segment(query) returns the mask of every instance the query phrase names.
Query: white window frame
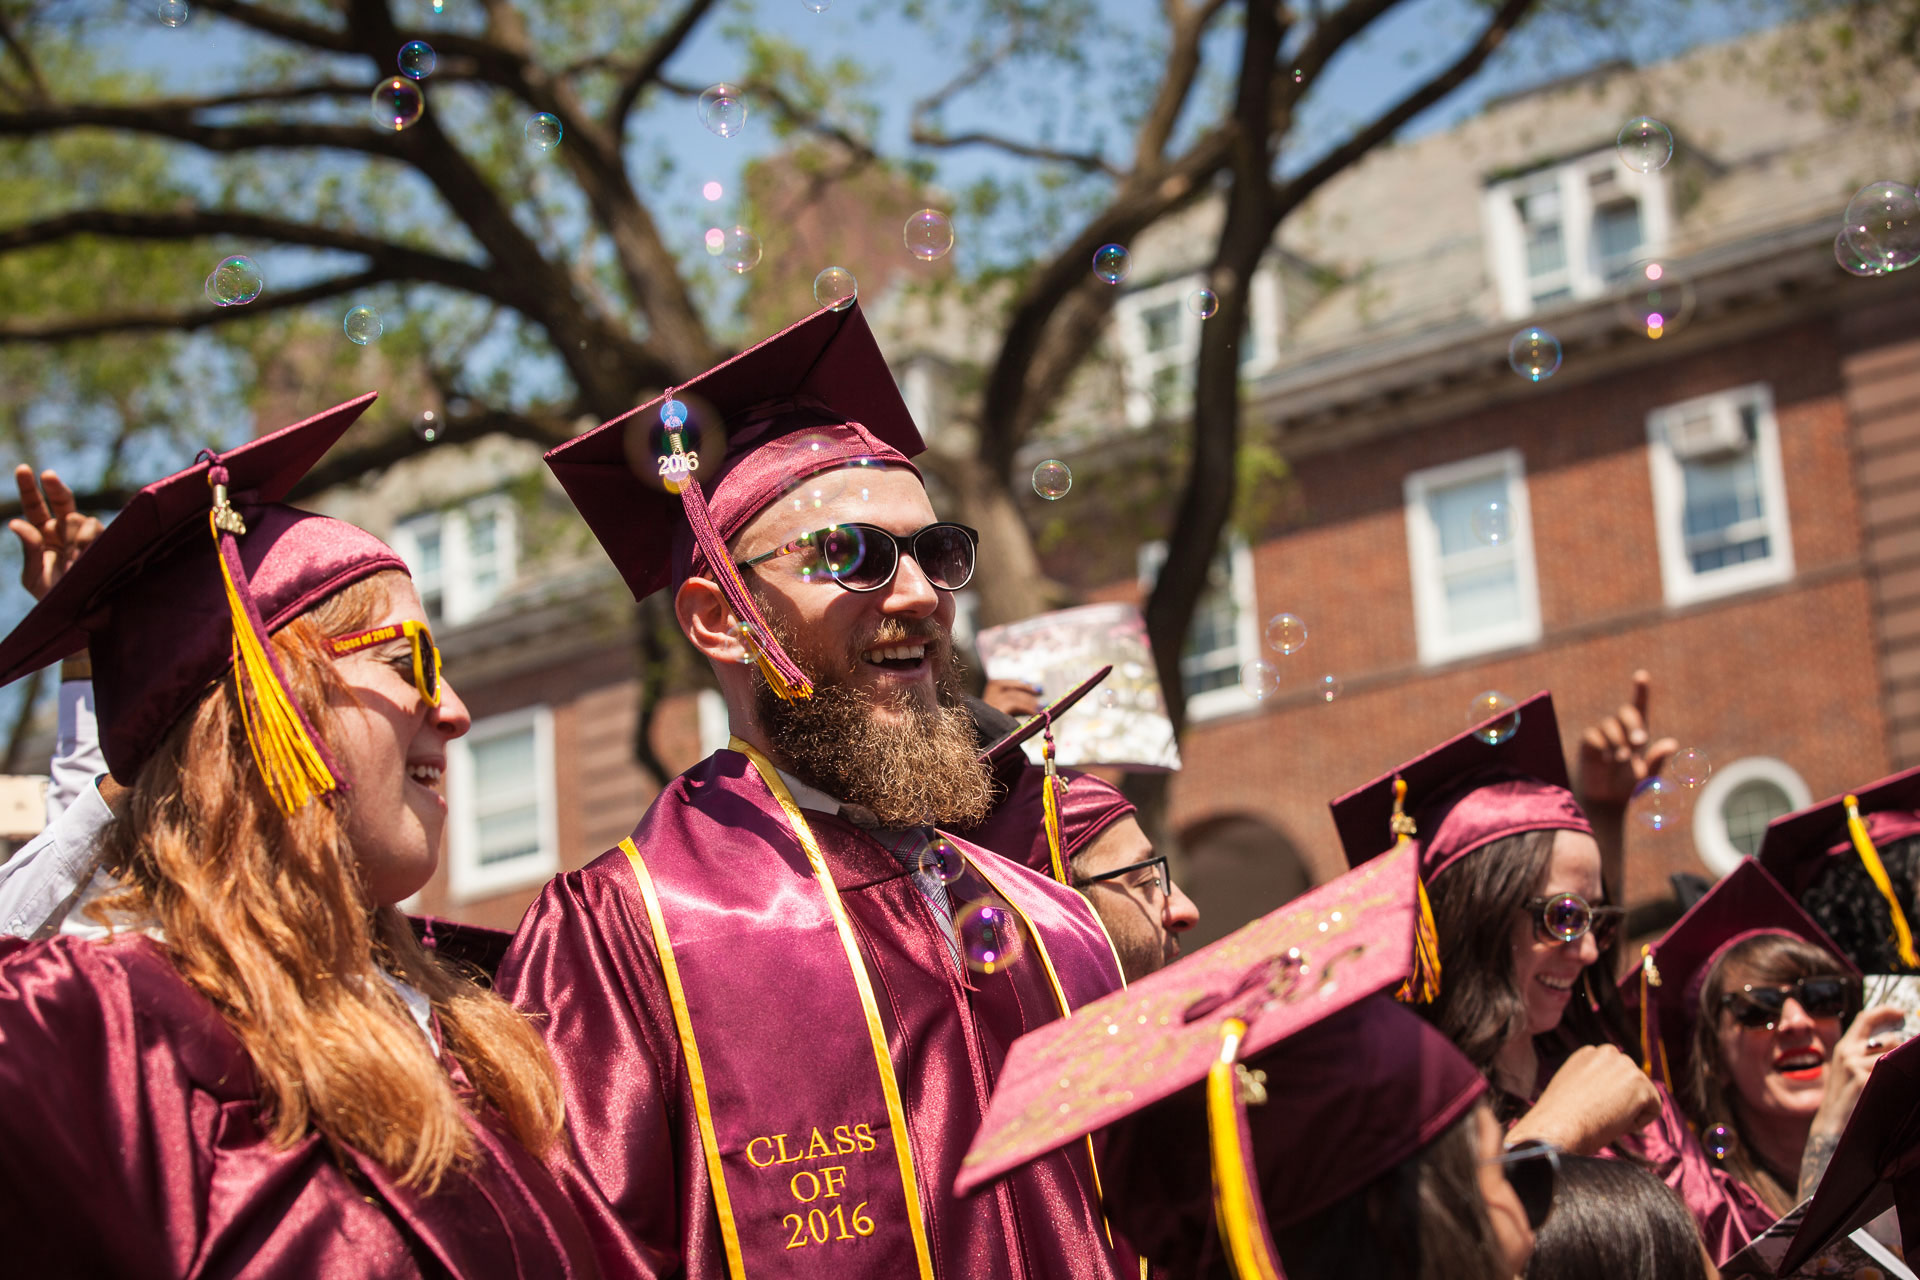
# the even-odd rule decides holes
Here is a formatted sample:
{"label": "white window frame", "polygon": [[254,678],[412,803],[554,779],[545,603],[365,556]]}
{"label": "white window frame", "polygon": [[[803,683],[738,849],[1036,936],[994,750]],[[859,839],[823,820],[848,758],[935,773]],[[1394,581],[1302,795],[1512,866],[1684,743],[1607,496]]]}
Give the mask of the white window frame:
{"label": "white window frame", "polygon": [[[1421,663],[1428,666],[1535,643],[1541,638],[1542,626],[1524,459],[1519,449],[1508,449],[1407,474],[1404,481],[1405,518],[1418,650]],[[1505,477],[1511,542],[1521,615],[1511,623],[1456,636],[1447,629],[1447,604],[1441,576],[1439,536],[1427,505],[1430,492],[1496,475]]]}
{"label": "white window frame", "polygon": [[1729,874],[1747,859],[1727,835],[1723,808],[1732,793],[1748,782],[1765,781],[1779,787],[1789,798],[1791,813],[1803,809],[1812,803],[1811,793],[1805,781],[1790,765],[1774,757],[1756,756],[1739,759],[1718,767],[1702,788],[1696,800],[1691,826],[1696,850],[1702,862],[1717,879]]}
{"label": "white window frame", "polygon": [[[1189,413],[1191,406],[1192,380],[1205,320],[1192,312],[1188,299],[1207,283],[1204,274],[1194,274],[1132,292],[1116,308],[1116,334],[1126,365],[1124,406],[1127,423],[1136,428]],[[1280,337],[1280,292],[1275,270],[1262,267],[1249,280],[1247,330],[1242,339],[1248,348],[1235,351],[1241,376],[1253,376],[1268,370],[1276,359]],[[1177,307],[1178,335],[1172,346],[1157,352],[1147,351],[1144,313],[1166,306]],[[1180,370],[1182,395],[1169,405],[1156,404],[1153,389],[1158,374],[1167,367]]]}
{"label": "white window frame", "polygon": [[730,713],[723,695],[716,689],[702,689],[697,692],[695,702],[698,745],[703,759],[728,746],[732,736]]}
{"label": "white window frame", "polygon": [[[560,871],[552,710],[546,705],[537,705],[474,721],[467,735],[449,743],[449,896],[456,902],[472,901],[545,881]],[[488,867],[479,861],[471,748],[474,742],[529,731],[533,731],[539,852]]]}
{"label": "white window frame", "polygon": [[[490,494],[450,508],[410,516],[396,523],[391,540],[395,550],[418,577],[420,564],[420,534],[429,528],[439,531],[441,550],[441,603],[439,620],[455,626],[481,614],[510,589],[517,574],[520,558],[518,521],[514,503],[505,494]],[[492,595],[483,595],[474,587],[471,530],[475,517],[486,515],[494,519],[503,570],[500,586]]]}
{"label": "white window frame", "polygon": [[[1642,234],[1641,257],[1659,257],[1666,252],[1671,236],[1671,212],[1668,189],[1660,171],[1644,175],[1626,166],[1612,148],[1487,186],[1483,192],[1483,214],[1487,231],[1488,263],[1503,315],[1510,320],[1526,317],[1535,311],[1527,266],[1525,232],[1515,201],[1547,185],[1559,194],[1571,301],[1599,296],[1609,291],[1591,235],[1595,210],[1591,184],[1592,175],[1610,169],[1621,190],[1638,200]],[[1543,306],[1565,305],[1557,301]]]}
{"label": "white window frame", "polygon": [[[1665,602],[1673,608],[1792,580],[1795,571],[1791,530],[1777,424],[1769,385],[1754,383],[1658,408],[1648,415],[1649,462]],[[1667,444],[1666,422],[1706,406],[1735,416],[1747,402],[1756,407],[1754,452],[1769,546],[1768,558],[1696,573],[1685,547],[1683,465]]]}
{"label": "white window frame", "polygon": [[[1234,636],[1236,679],[1225,686],[1191,695],[1186,702],[1187,720],[1191,723],[1253,710],[1258,704],[1244,691],[1237,674],[1245,665],[1260,658],[1260,625],[1252,553],[1243,540],[1232,536],[1224,549],[1230,590],[1236,609]],[[1166,555],[1166,542],[1158,540],[1141,545],[1137,559],[1139,579],[1143,595],[1151,592]],[[1182,664],[1184,680],[1184,640],[1182,641]]]}

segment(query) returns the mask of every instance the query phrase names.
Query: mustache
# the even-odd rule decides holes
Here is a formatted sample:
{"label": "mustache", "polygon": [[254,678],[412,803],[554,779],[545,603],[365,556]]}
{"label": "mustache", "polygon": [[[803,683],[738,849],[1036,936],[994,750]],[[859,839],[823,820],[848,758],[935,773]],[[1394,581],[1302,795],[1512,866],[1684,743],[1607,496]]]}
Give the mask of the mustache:
{"label": "mustache", "polygon": [[910,622],[896,618],[885,618],[868,636],[853,646],[848,656],[848,671],[856,670],[862,655],[872,648],[916,642],[923,642],[938,655],[944,656],[951,648],[951,635],[948,629],[932,618],[920,619]]}

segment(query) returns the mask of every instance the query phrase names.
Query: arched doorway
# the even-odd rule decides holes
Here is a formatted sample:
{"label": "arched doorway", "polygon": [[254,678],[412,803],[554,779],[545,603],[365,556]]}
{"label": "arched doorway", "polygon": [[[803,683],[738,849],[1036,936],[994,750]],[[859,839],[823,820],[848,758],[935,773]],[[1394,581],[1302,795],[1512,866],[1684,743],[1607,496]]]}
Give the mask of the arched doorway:
{"label": "arched doorway", "polygon": [[1313,883],[1293,842],[1269,822],[1251,815],[1231,814],[1208,819],[1187,829],[1180,837],[1184,865],[1178,876],[1179,884],[1199,909],[1199,924],[1183,940],[1183,949],[1189,953],[1238,929],[1311,888]]}

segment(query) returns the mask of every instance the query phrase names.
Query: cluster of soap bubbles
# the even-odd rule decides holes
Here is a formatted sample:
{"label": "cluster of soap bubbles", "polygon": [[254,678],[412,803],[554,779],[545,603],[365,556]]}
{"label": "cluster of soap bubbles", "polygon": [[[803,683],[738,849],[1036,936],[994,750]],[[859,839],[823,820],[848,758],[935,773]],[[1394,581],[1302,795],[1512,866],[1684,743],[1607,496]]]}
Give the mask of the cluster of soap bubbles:
{"label": "cluster of soap bubbles", "polygon": [[1533,382],[1540,382],[1552,376],[1560,367],[1562,360],[1562,346],[1551,332],[1537,326],[1529,326],[1515,334],[1509,343],[1508,354],[1509,365],[1517,373]]}
{"label": "cluster of soap bubbles", "polygon": [[204,283],[205,294],[209,301],[219,307],[244,305],[258,299],[264,288],[264,277],[258,265],[248,256],[234,255],[225,258],[209,273]]}
{"label": "cluster of soap bubbles", "polygon": [[397,132],[412,126],[423,116],[425,103],[424,95],[419,85],[413,80],[400,76],[394,76],[384,81],[374,89],[371,100],[372,117],[376,128]]}
{"label": "cluster of soap bubbles", "polygon": [[1682,808],[1681,792],[1699,789],[1711,776],[1711,763],[1706,753],[1699,748],[1687,747],[1678,751],[1670,758],[1661,774],[1649,777],[1636,784],[1630,800],[1630,808],[1643,825],[1656,832],[1664,830],[1678,822]]}
{"label": "cluster of soap bubbles", "polygon": [[1033,489],[1040,497],[1049,501],[1056,501],[1065,496],[1072,487],[1073,479],[1070,469],[1066,463],[1057,459],[1046,459],[1035,466],[1031,477]]}
{"label": "cluster of soap bubbles", "polygon": [[1835,242],[1836,262],[1851,274],[1864,277],[1892,274],[1920,261],[1920,195],[1913,187],[1895,181],[1875,181],[1857,191],[1845,211],[1842,229]]}
{"label": "cluster of soap bubbles", "polygon": [[748,115],[748,106],[740,89],[722,81],[713,85],[702,92],[698,100],[697,111],[701,123],[710,131],[723,138],[731,138],[743,131]]}
{"label": "cluster of soap bubbles", "polygon": [[1521,715],[1512,698],[1497,690],[1485,690],[1475,696],[1470,703],[1467,716],[1468,725],[1479,740],[1490,746],[1497,746],[1511,739],[1519,728]]}
{"label": "cluster of soap bubbles", "polygon": [[346,312],[343,322],[343,327],[346,337],[355,344],[364,346],[380,337],[384,330],[383,320],[372,306],[357,305]]}
{"label": "cluster of soap bubbles", "polygon": [[[1290,612],[1282,612],[1268,618],[1263,636],[1267,647],[1282,657],[1291,657],[1306,646],[1309,629],[1299,616]],[[1279,665],[1262,659],[1244,664],[1239,675],[1242,691],[1255,702],[1263,702],[1278,692],[1282,680]],[[1324,702],[1333,702],[1344,692],[1344,683],[1337,675],[1323,674],[1314,682],[1313,696]]]}
{"label": "cluster of soap bubbles", "polygon": [[1674,146],[1673,133],[1664,123],[1650,117],[1641,116],[1628,121],[1621,130],[1617,138],[1618,153],[1622,161],[1628,168],[1641,173],[1652,173],[1664,167],[1672,157]]}

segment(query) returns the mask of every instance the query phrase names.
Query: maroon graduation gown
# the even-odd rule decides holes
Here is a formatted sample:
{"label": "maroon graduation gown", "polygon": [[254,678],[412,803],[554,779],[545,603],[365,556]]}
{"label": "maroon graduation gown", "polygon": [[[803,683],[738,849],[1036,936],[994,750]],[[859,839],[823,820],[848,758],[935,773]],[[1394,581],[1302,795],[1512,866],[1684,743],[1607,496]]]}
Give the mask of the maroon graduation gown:
{"label": "maroon graduation gown", "polygon": [[469,1174],[450,1176],[431,1197],[401,1187],[370,1159],[341,1163],[317,1134],[277,1149],[262,1124],[251,1061],[210,1002],[182,981],[161,947],[143,936],[127,935],[104,942],[70,938],[0,943],[0,1272],[10,1277],[369,1277],[552,1278],[570,1280],[640,1275],[639,1260],[604,1206],[576,1190],[572,1200],[546,1168],[501,1129],[476,1116],[472,1127],[483,1154]]}
{"label": "maroon graduation gown", "polygon": [[[642,861],[662,900],[733,900],[729,880],[746,876],[801,914],[818,894],[795,828],[747,757],[724,749],[675,780],[651,806],[632,839],[638,859],[617,849],[551,883],[528,912],[498,976],[497,989],[541,1022],[561,1073],[570,1129],[584,1168],[663,1273],[718,1280],[729,1275],[726,1241],[673,1002],[635,862]],[[980,975],[956,964],[934,910],[893,856],[869,834],[840,818],[809,810],[803,816],[836,883],[873,990],[900,1093],[933,1271],[955,1280],[1107,1280],[1137,1267],[1110,1248],[1086,1144],[1041,1159],[966,1200],[952,1195],[953,1182],[1013,1039],[1060,1015],[1046,970],[1034,952],[994,975]],[[845,1008],[828,1009],[816,988],[782,973],[783,948],[834,946],[831,926],[800,934],[782,909],[699,911],[697,903],[680,919],[701,921],[702,929],[670,934],[677,982],[704,963],[708,985],[685,993],[705,1078],[727,1054],[765,1076],[751,1103],[779,1114],[788,1090],[811,1093],[815,1062],[801,1037],[760,1035],[770,1005],[819,1011],[821,1028],[855,1026]],[[753,1175],[778,1152],[760,1136],[746,1144],[742,1165],[737,1133],[727,1167],[730,1227],[744,1244],[746,1274],[874,1274],[875,1253],[859,1241],[785,1244],[787,1184]],[[1031,913],[1070,1002],[1075,1007],[1121,985],[1110,944],[1081,896],[988,851],[960,846],[993,877],[1046,907]],[[972,867],[948,890],[955,905],[988,892],[981,873]],[[838,1057],[850,1074],[878,1074],[871,1051],[854,1045]],[[797,1161],[810,1126],[780,1121],[791,1147]],[[909,1258],[882,1268],[894,1280],[910,1280],[918,1266]],[[738,998],[723,1009],[709,995],[718,989]]]}

